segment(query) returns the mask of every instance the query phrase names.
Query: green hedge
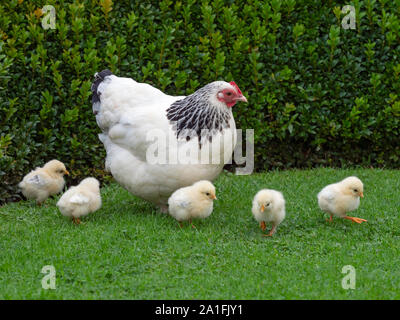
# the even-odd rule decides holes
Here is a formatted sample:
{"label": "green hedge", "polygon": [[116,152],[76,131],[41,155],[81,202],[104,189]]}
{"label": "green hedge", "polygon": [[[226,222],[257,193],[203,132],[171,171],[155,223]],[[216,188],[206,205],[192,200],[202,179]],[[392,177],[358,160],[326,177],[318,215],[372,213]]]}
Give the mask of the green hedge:
{"label": "green hedge", "polygon": [[[400,99],[400,0],[368,0],[337,4],[318,0],[228,1],[217,0],[211,1],[111,1],[107,0],[51,1],[8,0],[0,3],[0,201],[18,199],[16,184],[26,172],[52,158],[57,158],[65,162],[75,180],[87,175],[103,176],[105,152],[97,137],[98,129],[91,111],[90,86],[94,72],[107,68],[118,74],[151,84],[170,94],[179,95],[188,94],[209,82],[219,79],[237,82],[249,101],[249,105],[241,104],[233,107],[238,128],[255,128],[256,169],[361,165],[399,167],[400,151],[399,135]],[[357,12],[357,30],[342,29],[340,10],[344,4],[353,4]],[[56,29],[44,30],[41,25],[40,8],[48,3],[56,7]]]}

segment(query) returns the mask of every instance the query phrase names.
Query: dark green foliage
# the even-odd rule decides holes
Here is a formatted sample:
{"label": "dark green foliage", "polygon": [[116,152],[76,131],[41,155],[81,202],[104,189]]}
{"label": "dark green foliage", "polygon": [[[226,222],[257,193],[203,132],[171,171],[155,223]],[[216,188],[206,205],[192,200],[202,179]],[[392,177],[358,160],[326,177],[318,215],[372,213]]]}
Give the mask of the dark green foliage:
{"label": "dark green foliage", "polygon": [[[256,169],[300,167],[363,165],[398,167],[400,159],[399,127],[400,105],[400,1],[367,0],[353,2],[357,12],[357,30],[341,29],[343,15],[333,2],[295,0],[247,1],[171,1],[131,1],[89,0],[72,2],[11,0],[0,3],[0,201],[16,199],[16,184],[28,170],[53,158],[63,160],[76,180],[88,175],[103,176],[104,150],[97,137],[98,129],[91,111],[90,98],[90,84],[95,72],[107,68],[119,75],[147,82],[170,94],[185,95],[214,80],[235,81],[249,100],[249,105],[240,104],[233,108],[238,128],[255,128],[255,157]],[[56,29],[43,30],[39,11],[47,3],[56,7]]]}

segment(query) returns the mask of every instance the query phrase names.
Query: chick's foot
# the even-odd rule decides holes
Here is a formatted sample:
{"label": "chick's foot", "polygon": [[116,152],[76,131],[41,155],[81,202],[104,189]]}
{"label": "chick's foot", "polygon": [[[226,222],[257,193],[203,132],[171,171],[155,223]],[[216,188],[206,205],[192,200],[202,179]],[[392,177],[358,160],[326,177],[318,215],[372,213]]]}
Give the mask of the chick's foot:
{"label": "chick's foot", "polygon": [[345,218],[344,216],[344,218],[360,224],[363,222],[366,222],[367,220],[361,218],[353,217],[346,216]]}
{"label": "chick's foot", "polygon": [[267,234],[263,234],[263,236],[268,237],[272,236],[276,231],[276,226],[273,226],[269,233]]}

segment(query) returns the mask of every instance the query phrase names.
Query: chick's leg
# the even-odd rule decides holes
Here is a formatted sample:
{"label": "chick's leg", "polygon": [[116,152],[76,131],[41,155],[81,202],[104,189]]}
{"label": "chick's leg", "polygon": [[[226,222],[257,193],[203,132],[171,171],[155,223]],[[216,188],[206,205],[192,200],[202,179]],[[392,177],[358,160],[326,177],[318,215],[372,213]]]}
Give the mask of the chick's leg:
{"label": "chick's leg", "polygon": [[367,220],[361,218],[353,217],[345,216],[344,219],[347,219],[360,224],[363,222],[366,222]]}
{"label": "chick's leg", "polygon": [[263,236],[272,236],[276,231],[276,225],[273,225],[272,228],[268,234],[264,234]]}
{"label": "chick's leg", "polygon": [[191,219],[189,219],[189,223],[191,224],[192,228],[196,229],[195,225],[193,224]]}
{"label": "chick's leg", "polygon": [[260,227],[262,230],[263,231],[267,230],[266,229],[266,225],[265,221],[261,221],[260,223]]}
{"label": "chick's leg", "polygon": [[333,220],[333,214],[330,214],[330,218],[328,219],[325,220],[331,223]]}
{"label": "chick's leg", "polygon": [[48,194],[43,194],[39,195],[36,199],[36,202],[39,207],[42,207],[44,205],[46,200],[47,200],[48,196]]}

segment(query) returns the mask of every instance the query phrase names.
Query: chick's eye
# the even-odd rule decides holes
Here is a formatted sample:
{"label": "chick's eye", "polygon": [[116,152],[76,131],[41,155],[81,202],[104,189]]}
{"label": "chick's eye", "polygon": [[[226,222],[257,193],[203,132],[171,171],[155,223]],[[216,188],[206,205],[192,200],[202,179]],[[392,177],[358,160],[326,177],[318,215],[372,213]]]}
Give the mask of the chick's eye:
{"label": "chick's eye", "polygon": [[354,192],[358,192],[358,189],[354,189]]}
{"label": "chick's eye", "polygon": [[206,192],[206,195],[209,196],[211,194],[208,192]]}

